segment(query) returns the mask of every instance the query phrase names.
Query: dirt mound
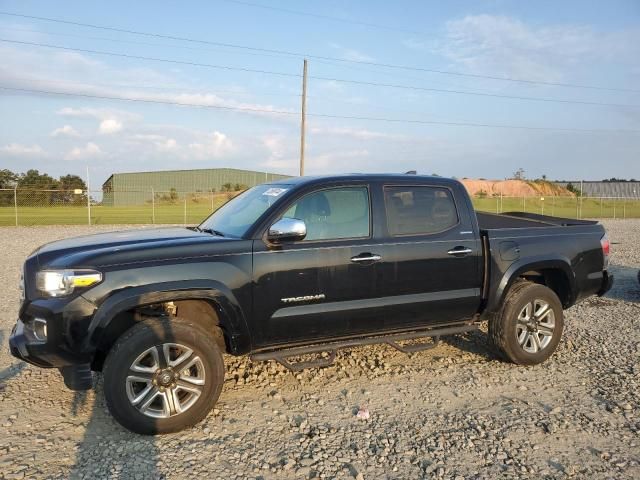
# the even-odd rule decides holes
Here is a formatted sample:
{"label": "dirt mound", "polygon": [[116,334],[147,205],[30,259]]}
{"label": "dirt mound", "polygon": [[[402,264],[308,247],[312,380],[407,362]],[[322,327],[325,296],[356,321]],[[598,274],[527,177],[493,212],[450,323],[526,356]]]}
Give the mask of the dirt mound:
{"label": "dirt mound", "polygon": [[462,179],[461,181],[465,186],[471,196],[500,196],[500,195],[513,197],[546,196],[573,196],[573,194],[564,188],[547,181],[504,180],[492,180]]}

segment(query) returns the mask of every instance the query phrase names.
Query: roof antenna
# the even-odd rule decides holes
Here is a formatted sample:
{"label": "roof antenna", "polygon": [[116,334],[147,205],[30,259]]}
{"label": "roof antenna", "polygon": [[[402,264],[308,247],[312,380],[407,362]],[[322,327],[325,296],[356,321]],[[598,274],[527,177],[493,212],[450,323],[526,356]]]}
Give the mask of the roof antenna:
{"label": "roof antenna", "polygon": [[411,170],[406,172],[405,173],[405,174],[410,175],[417,175],[417,171],[415,170]]}

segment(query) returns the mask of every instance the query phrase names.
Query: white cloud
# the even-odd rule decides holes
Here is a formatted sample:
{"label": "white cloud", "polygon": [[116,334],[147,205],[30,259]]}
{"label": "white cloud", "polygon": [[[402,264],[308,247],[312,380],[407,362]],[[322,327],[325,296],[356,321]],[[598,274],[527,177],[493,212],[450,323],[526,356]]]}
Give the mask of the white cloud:
{"label": "white cloud", "polygon": [[162,151],[171,151],[176,150],[179,146],[176,140],[172,138],[169,138],[164,141],[156,144],[157,148]]}
{"label": "white cloud", "polygon": [[315,82],[320,89],[334,93],[341,93],[345,91],[345,84],[337,82],[333,80],[320,80]]}
{"label": "white cloud", "polygon": [[19,144],[15,143],[11,143],[0,148],[0,151],[7,154],[12,156],[23,157],[42,157],[46,156],[46,152],[42,148],[42,147],[36,144],[29,146]]}
{"label": "white cloud", "polygon": [[261,137],[262,146],[267,150],[267,159],[262,164],[264,168],[273,169],[279,169],[288,168],[296,164],[296,160],[293,159],[295,154],[294,148],[299,148],[299,143],[296,143],[293,137],[280,134],[269,134]]}
{"label": "white cloud", "polygon": [[640,54],[637,46],[640,41],[640,31],[631,31],[606,33],[597,32],[590,27],[578,25],[559,25],[534,27],[512,17],[482,14],[467,16],[461,19],[448,22],[446,39],[439,51],[445,56],[475,73],[524,78],[540,81],[561,81],[571,69],[580,64],[589,64],[595,60],[614,57],[631,59]]}
{"label": "white cloud", "polygon": [[109,118],[101,121],[99,128],[99,133],[104,134],[113,134],[118,132],[123,129],[123,124],[118,120],[114,118]]}
{"label": "white cloud", "polygon": [[75,137],[79,136],[79,132],[76,129],[69,125],[65,125],[62,127],[60,127],[53,130],[50,135],[52,137],[63,137],[61,136]]}
{"label": "white cloud", "polygon": [[401,42],[405,47],[414,50],[425,50],[427,49],[429,45],[425,41],[416,39],[414,38],[408,38],[410,39],[406,39]]}
{"label": "white cloud", "polygon": [[56,112],[58,115],[71,117],[84,118],[91,118],[103,121],[103,120],[114,119],[122,121],[140,121],[143,117],[139,114],[123,110],[108,108],[101,108],[83,107],[79,108],[69,107],[65,107]]}
{"label": "white cloud", "polygon": [[214,131],[206,136],[202,141],[190,143],[188,148],[195,158],[199,159],[216,158],[229,153],[233,148],[232,141],[225,134],[218,131]]}
{"label": "white cloud", "polygon": [[94,119],[99,121],[98,128],[98,133],[102,135],[109,135],[117,133],[123,130],[125,122],[138,122],[142,120],[142,116],[136,113],[115,109],[83,107],[79,108],[70,107],[66,107],[55,112],[59,115],[69,117]]}
{"label": "white cloud", "polygon": [[348,48],[336,43],[329,43],[330,47],[340,52],[340,57],[345,60],[360,62],[371,62],[375,61],[375,58],[353,48]]}
{"label": "white cloud", "polygon": [[104,153],[99,146],[92,142],[88,142],[84,147],[76,147],[69,151],[65,156],[65,160],[80,160],[89,159],[97,157],[102,156]]}
{"label": "white cloud", "polygon": [[308,159],[308,164],[312,167],[314,171],[352,171],[353,161],[359,159],[369,157],[370,153],[367,149],[356,149],[354,150],[340,150],[317,155],[310,155]]}
{"label": "white cloud", "polygon": [[392,133],[375,131],[360,128],[338,127],[310,127],[310,133],[322,135],[344,136],[361,140],[383,139],[394,140],[402,140],[407,138],[406,136]]}

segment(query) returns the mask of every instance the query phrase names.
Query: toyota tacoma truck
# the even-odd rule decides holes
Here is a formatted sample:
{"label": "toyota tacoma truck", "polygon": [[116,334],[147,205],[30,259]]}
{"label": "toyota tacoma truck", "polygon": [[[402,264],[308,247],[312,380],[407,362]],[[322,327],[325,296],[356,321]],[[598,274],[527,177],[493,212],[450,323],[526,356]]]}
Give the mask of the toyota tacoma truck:
{"label": "toyota tacoma truck", "polygon": [[547,359],[559,345],[564,325],[563,311],[588,296],[605,294],[614,280],[608,272],[609,241],[603,227],[596,222],[514,212],[500,215],[475,212],[464,186],[456,180],[430,176],[355,174],[293,178],[251,188],[224,205],[196,227],[148,228],[92,235],[53,242],[36,249],[25,261],[21,283],[22,301],[17,322],[9,339],[12,355],[43,368],[58,368],[68,388],[79,390],[91,388],[93,372],[102,372],[106,404],[117,421],[130,430],[144,434],[173,432],[196,424],[206,416],[221,394],[225,372],[223,355],[250,355],[254,361],[275,360],[291,370],[331,365],[338,349],[383,342],[408,354],[432,347],[441,336],[469,332],[488,320],[488,338],[497,355],[518,365],[535,365]]}

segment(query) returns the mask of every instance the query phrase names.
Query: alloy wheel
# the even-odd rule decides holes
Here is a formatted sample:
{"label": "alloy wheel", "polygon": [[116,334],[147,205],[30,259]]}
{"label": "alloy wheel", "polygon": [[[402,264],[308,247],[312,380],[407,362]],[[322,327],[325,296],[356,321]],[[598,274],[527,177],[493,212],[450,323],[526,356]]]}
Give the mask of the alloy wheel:
{"label": "alloy wheel", "polygon": [[154,418],[168,418],[182,413],[192,407],[201,395],[205,382],[205,369],[202,360],[195,354],[193,350],[183,345],[175,343],[165,343],[148,348],[136,358],[131,365],[126,380],[126,392],[130,403],[144,415]]}
{"label": "alloy wheel", "polygon": [[548,302],[540,299],[535,299],[524,306],[520,312],[517,319],[516,334],[517,340],[522,349],[529,353],[535,354],[545,349],[551,342],[553,337],[555,326],[555,314]]}

